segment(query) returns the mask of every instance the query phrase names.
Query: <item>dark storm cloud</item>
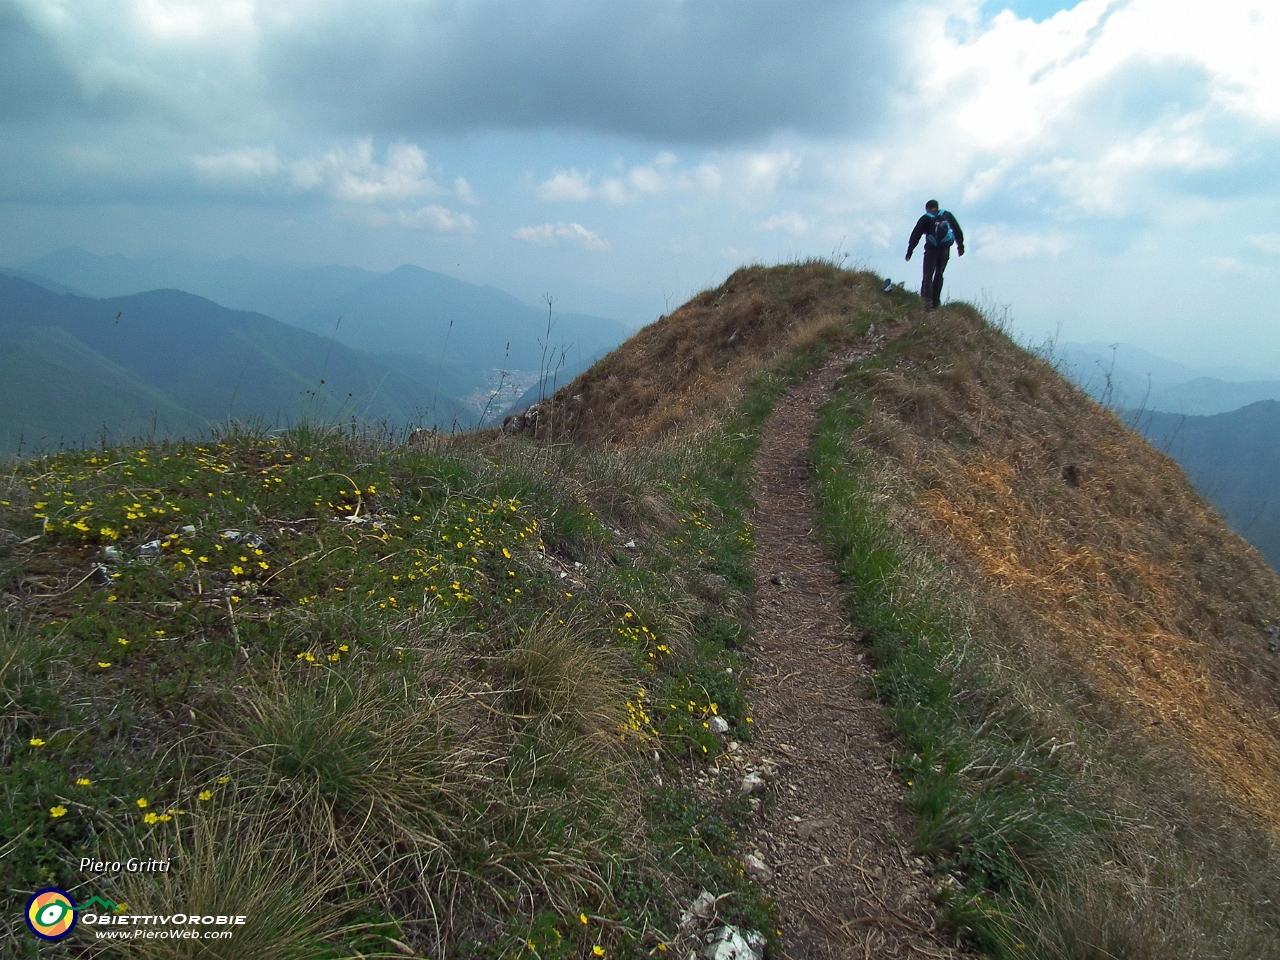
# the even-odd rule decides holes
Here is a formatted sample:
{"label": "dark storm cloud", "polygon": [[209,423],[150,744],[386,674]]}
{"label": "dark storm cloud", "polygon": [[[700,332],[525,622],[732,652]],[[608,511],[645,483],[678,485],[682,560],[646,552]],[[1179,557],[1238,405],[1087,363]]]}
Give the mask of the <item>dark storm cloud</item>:
{"label": "dark storm cloud", "polygon": [[14,8],[0,2],[0,122],[47,120],[51,114],[63,115],[81,111],[89,105],[74,77],[63,65],[57,51],[49,39],[38,31]]}
{"label": "dark storm cloud", "polygon": [[489,0],[413,3],[368,0],[311,10],[305,29],[290,28],[264,38],[260,62],[272,95],[292,104],[290,111],[338,126],[404,134],[436,129],[575,129],[668,142],[719,144],[756,139],[781,130],[820,135],[854,131],[878,112],[904,67],[896,25],[903,3],[831,0],[800,3],[771,0]]}

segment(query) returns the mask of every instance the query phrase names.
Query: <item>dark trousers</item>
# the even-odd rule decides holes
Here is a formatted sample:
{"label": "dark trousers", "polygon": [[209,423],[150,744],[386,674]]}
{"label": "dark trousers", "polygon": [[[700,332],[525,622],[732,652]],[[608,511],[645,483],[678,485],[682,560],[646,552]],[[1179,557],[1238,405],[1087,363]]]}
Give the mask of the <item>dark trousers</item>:
{"label": "dark trousers", "polygon": [[920,295],[926,306],[939,307],[943,281],[943,274],[949,259],[950,246],[934,246],[926,244],[923,251],[923,275]]}

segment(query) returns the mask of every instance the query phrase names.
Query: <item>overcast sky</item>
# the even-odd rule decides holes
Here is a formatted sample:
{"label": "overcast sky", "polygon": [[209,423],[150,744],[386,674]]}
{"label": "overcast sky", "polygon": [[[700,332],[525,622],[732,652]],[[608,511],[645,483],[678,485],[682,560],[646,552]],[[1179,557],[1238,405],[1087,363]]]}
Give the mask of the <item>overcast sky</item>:
{"label": "overcast sky", "polygon": [[455,274],[512,272],[577,280],[647,298],[657,313],[745,264],[836,253],[916,287],[919,259],[903,263],[907,236],[926,199],[936,197],[961,220],[968,254],[948,268],[948,294],[1006,306],[1024,337],[1134,342],[1179,360],[1236,362],[1280,377],[1280,327],[1274,297],[1280,251],[1280,7],[1274,0],[630,0],[0,0],[0,264],[13,266],[66,245],[135,256],[177,250],[218,256],[259,255],[387,269],[406,262]]}

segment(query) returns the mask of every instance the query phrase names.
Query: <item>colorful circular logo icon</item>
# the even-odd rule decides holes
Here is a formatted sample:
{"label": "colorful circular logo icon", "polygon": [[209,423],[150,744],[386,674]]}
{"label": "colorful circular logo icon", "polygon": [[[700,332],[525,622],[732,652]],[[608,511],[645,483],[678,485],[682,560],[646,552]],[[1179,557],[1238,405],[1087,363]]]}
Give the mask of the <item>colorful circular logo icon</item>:
{"label": "colorful circular logo icon", "polygon": [[60,941],[69,935],[75,927],[77,920],[75,903],[68,893],[58,888],[51,887],[37,891],[28,902],[25,917],[30,930],[36,937],[48,941]]}

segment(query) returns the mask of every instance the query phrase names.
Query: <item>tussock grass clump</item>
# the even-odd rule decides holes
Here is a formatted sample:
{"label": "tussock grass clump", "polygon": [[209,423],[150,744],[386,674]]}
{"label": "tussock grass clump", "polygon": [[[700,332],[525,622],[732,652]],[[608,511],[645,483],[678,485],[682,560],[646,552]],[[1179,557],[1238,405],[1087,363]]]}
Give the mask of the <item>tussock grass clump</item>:
{"label": "tussock grass clump", "polygon": [[[108,954],[152,960],[178,960],[182,958],[216,958],[220,960],[255,960],[266,957],[300,960],[317,956],[317,947],[338,928],[359,940],[359,924],[352,913],[335,918],[327,893],[344,882],[340,860],[315,858],[288,830],[282,829],[272,808],[252,804],[227,806],[194,818],[173,833],[169,854],[183,869],[161,873],[124,873],[114,894],[122,905],[169,905],[168,910],[201,917],[246,916],[246,921],[230,939],[127,939],[102,943]],[[136,857],[136,851],[122,845],[113,859]],[[132,935],[132,927],[113,928]]]}
{"label": "tussock grass clump", "polygon": [[482,731],[470,728],[458,693],[428,695],[395,683],[392,677],[323,670],[302,672],[300,677],[275,674],[238,693],[235,714],[225,720],[218,739],[219,751],[227,757],[224,768],[239,788],[262,791],[280,802],[279,817],[300,817],[299,830],[311,823],[330,836],[371,819],[403,832],[418,846],[442,847],[438,834],[448,838],[461,811],[468,805],[469,769],[483,753]]}
{"label": "tussock grass clump", "polygon": [[584,641],[579,624],[553,625],[544,621],[533,624],[504,657],[500,678],[510,687],[506,697],[514,713],[526,718],[572,731],[583,736],[595,736],[610,744],[617,740],[616,733],[625,716],[624,706],[629,692],[619,655],[614,651]]}

